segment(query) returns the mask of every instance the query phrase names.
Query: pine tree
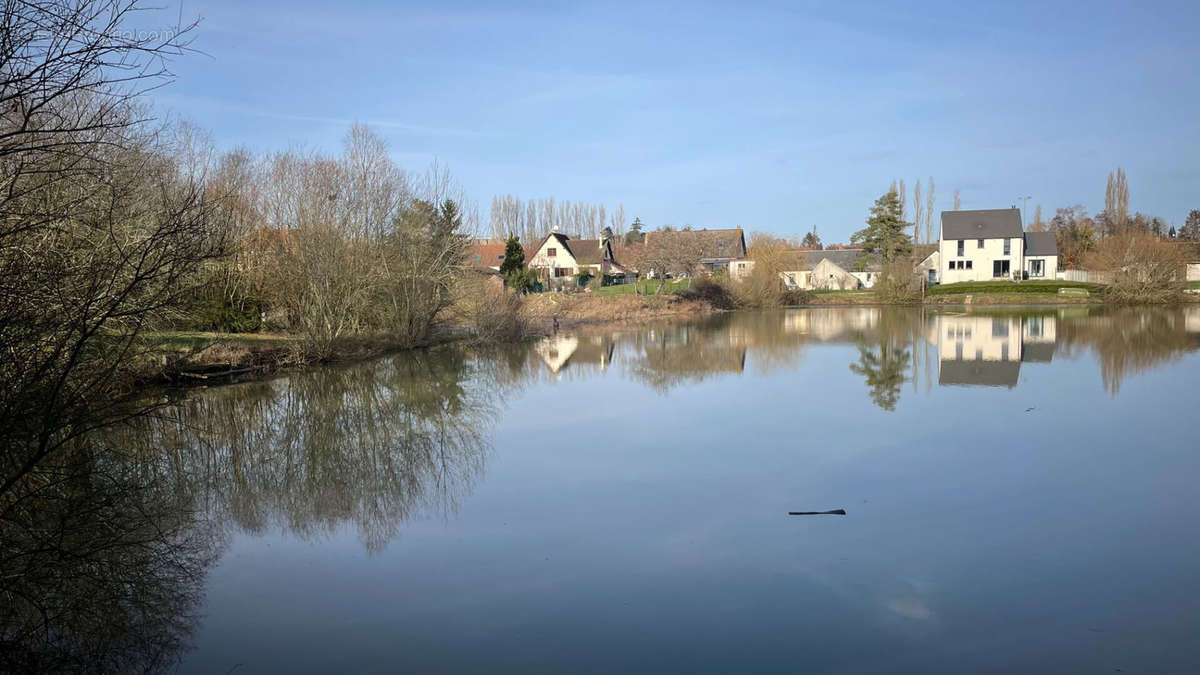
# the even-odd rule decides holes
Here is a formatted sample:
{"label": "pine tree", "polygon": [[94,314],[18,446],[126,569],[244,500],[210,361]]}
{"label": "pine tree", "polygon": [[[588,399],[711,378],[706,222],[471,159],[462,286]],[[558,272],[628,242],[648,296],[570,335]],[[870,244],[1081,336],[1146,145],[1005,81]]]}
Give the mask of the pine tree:
{"label": "pine tree", "polygon": [[631,244],[642,243],[644,240],[643,225],[639,218],[635,217],[628,232],[624,236],[624,243],[628,245]]}
{"label": "pine tree", "polygon": [[511,272],[523,269],[525,265],[525,254],[517,236],[513,235],[507,239],[504,259],[500,266],[500,271],[503,276],[507,277]]}
{"label": "pine tree", "polygon": [[869,254],[879,255],[884,262],[900,259],[912,254],[912,240],[905,230],[912,225],[903,219],[899,195],[895,190],[890,190],[875,201],[874,205],[870,210],[870,216],[866,222],[867,227],[855,233],[852,237],[852,242],[861,244],[865,252]]}
{"label": "pine tree", "polygon": [[816,250],[822,250],[822,244],[815,225],[814,225],[812,230],[804,236],[801,245],[805,248]]}

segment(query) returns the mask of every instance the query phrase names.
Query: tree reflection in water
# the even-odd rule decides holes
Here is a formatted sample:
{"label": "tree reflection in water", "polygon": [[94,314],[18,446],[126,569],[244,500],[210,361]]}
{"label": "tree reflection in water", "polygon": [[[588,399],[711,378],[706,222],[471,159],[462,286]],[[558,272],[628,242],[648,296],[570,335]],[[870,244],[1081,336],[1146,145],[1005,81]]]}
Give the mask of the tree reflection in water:
{"label": "tree reflection in water", "polygon": [[1094,352],[1104,388],[1116,396],[1125,377],[1160,366],[1200,348],[1200,309],[1150,309],[948,310],[861,307],[730,314],[699,321],[665,322],[630,331],[591,333],[542,347],[522,345],[475,357],[450,349],[414,353],[343,368],[321,368],[276,379],[202,390],[163,393],[165,415],[139,419],[74,441],[0,495],[0,671],[157,671],[169,669],[189,645],[206,572],[234,531],[261,533],[276,527],[301,538],[321,538],[352,523],[368,552],[379,552],[397,537],[401,524],[419,513],[451,514],[484,473],[489,431],[499,415],[503,398],[539,382],[619,373],[662,393],[712,377],[796,370],[810,344],[840,344],[856,346],[859,359],[848,370],[865,379],[871,402],[886,411],[897,408],[903,383],[921,373],[932,384],[934,363],[920,356],[936,350],[939,386],[1019,386],[1019,369],[1045,367],[1056,353]]}
{"label": "tree reflection in water", "polygon": [[149,453],[165,450],[175,475],[206,495],[207,517],[255,533],[278,527],[305,539],[326,535],[345,523],[353,523],[366,550],[377,553],[398,535],[398,525],[421,509],[450,514],[483,472],[487,445],[486,434],[498,414],[497,390],[476,376],[479,372],[462,353],[451,350],[415,353],[343,368],[325,368],[266,382],[220,388],[187,399],[176,408],[177,419],[154,421],[139,434]]}
{"label": "tree reflection in water", "polygon": [[161,416],[140,419],[94,434],[40,465],[0,500],[0,671],[157,672],[171,668],[189,645],[205,574],[233,529],[259,533],[276,526],[305,539],[324,535],[352,521],[367,551],[378,552],[397,536],[399,524],[419,511],[450,513],[483,473],[488,431],[497,416],[499,395],[490,376],[507,371],[483,366],[454,350],[415,353],[344,368],[324,368],[273,380],[188,392]]}
{"label": "tree reflection in water", "polygon": [[44,463],[22,483],[22,491],[5,494],[0,521],[0,672],[158,672],[172,667],[191,642],[206,570],[219,554],[220,545],[210,526],[194,516],[195,497],[143,464],[125,461],[94,440],[74,443],[57,455],[55,464]]}

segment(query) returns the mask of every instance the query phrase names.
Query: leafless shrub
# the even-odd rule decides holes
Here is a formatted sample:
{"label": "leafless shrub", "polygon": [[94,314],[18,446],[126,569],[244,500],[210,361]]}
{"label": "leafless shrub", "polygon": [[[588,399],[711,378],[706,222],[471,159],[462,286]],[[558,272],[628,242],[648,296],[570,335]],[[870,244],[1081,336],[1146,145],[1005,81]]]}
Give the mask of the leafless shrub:
{"label": "leafless shrub", "polygon": [[1105,292],[1108,300],[1119,303],[1168,303],[1180,300],[1186,287],[1185,275],[1187,260],[1180,248],[1161,238],[1145,232],[1128,231],[1099,240],[1095,250],[1086,255],[1084,262],[1086,269],[1106,276],[1110,280]]}
{"label": "leafless shrub", "polygon": [[885,263],[877,280],[873,287],[876,297],[882,302],[893,304],[918,303],[921,299],[922,283],[920,276],[914,273],[912,260],[903,259]]}
{"label": "leafless shrub", "polygon": [[476,273],[467,273],[459,277],[453,288],[454,301],[451,310],[458,322],[471,330],[474,338],[484,342],[508,342],[521,339],[530,333],[529,328],[522,314],[522,295],[505,288],[499,276]]}

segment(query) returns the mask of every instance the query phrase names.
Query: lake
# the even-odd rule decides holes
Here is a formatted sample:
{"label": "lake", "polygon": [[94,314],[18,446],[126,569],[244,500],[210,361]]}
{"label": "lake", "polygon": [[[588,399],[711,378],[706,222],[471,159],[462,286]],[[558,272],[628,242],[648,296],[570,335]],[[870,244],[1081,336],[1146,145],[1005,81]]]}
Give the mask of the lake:
{"label": "lake", "polygon": [[[1200,307],[1114,310],[1075,306],[952,310],[852,307],[742,313],[560,335],[526,345],[469,351],[446,348],[203,390],[162,392],[166,411],[95,439],[120,455],[88,460],[103,481],[89,480],[79,503],[57,504],[71,528],[104,554],[102,567],[48,559],[46,584],[61,602],[55,641],[30,646],[31,653],[74,650],[108,666],[189,673],[602,672],[1179,672],[1200,670],[1200,451],[1196,385],[1200,380]],[[835,510],[846,515],[789,516],[788,512]]]}

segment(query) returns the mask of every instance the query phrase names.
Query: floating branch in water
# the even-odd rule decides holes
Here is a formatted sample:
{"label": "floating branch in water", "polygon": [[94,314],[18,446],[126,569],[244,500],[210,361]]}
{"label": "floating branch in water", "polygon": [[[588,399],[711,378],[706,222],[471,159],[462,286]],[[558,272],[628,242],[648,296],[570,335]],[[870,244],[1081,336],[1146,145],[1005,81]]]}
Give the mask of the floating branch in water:
{"label": "floating branch in water", "polygon": [[846,515],[846,511],[843,509],[835,509],[837,510],[809,512],[801,512],[797,511],[789,512],[788,515]]}

